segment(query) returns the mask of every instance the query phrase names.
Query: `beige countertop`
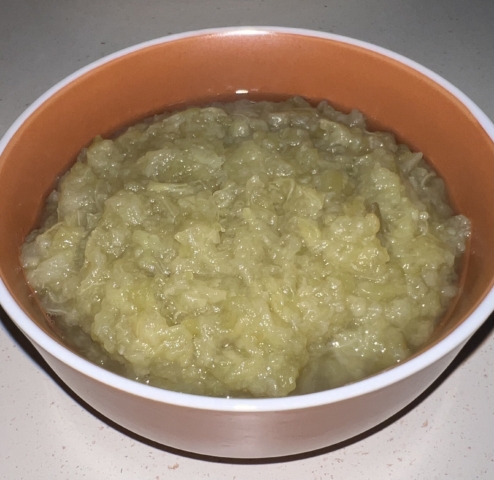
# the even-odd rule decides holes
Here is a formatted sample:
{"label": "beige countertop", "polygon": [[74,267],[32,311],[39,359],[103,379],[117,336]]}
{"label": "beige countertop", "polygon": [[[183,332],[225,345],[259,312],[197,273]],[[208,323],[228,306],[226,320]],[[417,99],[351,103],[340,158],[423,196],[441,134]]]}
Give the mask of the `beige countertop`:
{"label": "beige countertop", "polygon": [[[444,375],[412,405],[379,428],[345,444],[293,458],[264,461],[242,461],[210,459],[176,451],[130,436],[109,423],[79,401],[60,383],[5,314],[0,310],[0,479],[130,479],[209,479],[213,480],[350,479],[494,479],[494,316],[488,320]],[[210,27],[244,25],[270,25],[300,27],[337,33],[368,41],[401,53],[429,67],[456,85],[494,119],[494,3],[487,0],[460,1],[348,0],[200,0],[109,0],[102,2],[95,0],[3,0],[0,15],[0,136],[22,111],[53,84],[84,65],[105,55],[134,44],[171,33]]]}

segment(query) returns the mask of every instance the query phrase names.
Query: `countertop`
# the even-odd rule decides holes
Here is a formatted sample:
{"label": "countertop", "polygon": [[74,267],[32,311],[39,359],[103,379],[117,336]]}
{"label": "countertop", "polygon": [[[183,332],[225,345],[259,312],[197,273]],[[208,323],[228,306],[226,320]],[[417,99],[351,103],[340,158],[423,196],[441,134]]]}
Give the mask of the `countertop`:
{"label": "countertop", "polygon": [[[447,371],[414,403],[381,426],[344,444],[300,456],[264,461],[240,461],[202,457],[172,450],[129,435],[103,419],[73,396],[55,377],[3,311],[0,311],[0,479],[30,479],[122,479],[176,480],[193,479],[231,480],[330,479],[494,479],[494,317],[490,317]],[[58,81],[89,62],[136,43],[173,33],[203,28],[244,25],[269,25],[299,27],[341,34],[368,41],[410,57],[437,72],[465,92],[490,118],[494,120],[494,3],[484,0],[417,0],[413,2],[402,0],[200,0],[65,0],[2,0],[0,18],[0,136],[31,102]]]}

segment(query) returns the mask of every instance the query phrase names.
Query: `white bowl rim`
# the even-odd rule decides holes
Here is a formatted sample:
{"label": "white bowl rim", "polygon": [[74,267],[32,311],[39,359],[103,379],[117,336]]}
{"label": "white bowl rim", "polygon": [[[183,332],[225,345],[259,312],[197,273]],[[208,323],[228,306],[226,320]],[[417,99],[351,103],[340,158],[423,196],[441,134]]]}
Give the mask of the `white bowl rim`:
{"label": "white bowl rim", "polygon": [[[355,383],[329,390],[310,394],[280,398],[256,399],[222,398],[210,397],[174,392],[143,384],[125,378],[104,369],[73,353],[54,340],[35,324],[17,304],[0,278],[0,303],[8,315],[32,343],[75,370],[99,382],[140,397],[168,404],[195,409],[229,412],[261,412],[295,410],[314,407],[364,395],[400,381],[426,368],[466,342],[494,310],[494,287],[468,318],[445,338],[421,354],[387,370]],[[447,80],[420,64],[400,54],[367,42],[336,34],[298,28],[270,26],[240,26],[204,29],[175,34],[148,41],[123,49],[91,63],[63,79],[43,94],[25,110],[7,131],[0,141],[0,156],[16,132],[29,116],[58,91],[86,73],[108,62],[136,51],[159,44],[196,36],[213,35],[257,35],[277,33],[316,37],[348,44],[363,48],[402,63],[434,81],[458,99],[473,115],[494,143],[494,125],[475,103]]]}

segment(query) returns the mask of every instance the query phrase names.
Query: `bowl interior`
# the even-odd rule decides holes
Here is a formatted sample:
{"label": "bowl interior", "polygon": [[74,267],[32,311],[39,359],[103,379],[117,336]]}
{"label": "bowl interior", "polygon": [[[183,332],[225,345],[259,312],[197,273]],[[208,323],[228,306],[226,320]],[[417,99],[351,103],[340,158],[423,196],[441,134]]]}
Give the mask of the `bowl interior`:
{"label": "bowl interior", "polygon": [[238,98],[246,90],[251,98],[275,98],[300,95],[310,100],[326,99],[335,107],[345,111],[357,108],[365,114],[373,127],[392,131],[403,141],[424,154],[445,180],[456,209],[471,219],[473,227],[469,256],[464,269],[464,288],[459,301],[438,328],[433,343],[441,340],[474,310],[492,287],[494,271],[494,146],[492,140],[468,108],[443,86],[396,59],[351,43],[315,36],[259,29],[209,32],[154,43],[112,58],[70,79],[60,86],[24,120],[0,154],[0,233],[0,275],[8,290],[27,315],[53,339],[56,335],[31,295],[21,271],[19,249],[26,235],[35,225],[44,200],[55,184],[57,178],[71,165],[80,149],[85,146],[98,134],[108,135],[140,119],[173,107],[222,99]]}

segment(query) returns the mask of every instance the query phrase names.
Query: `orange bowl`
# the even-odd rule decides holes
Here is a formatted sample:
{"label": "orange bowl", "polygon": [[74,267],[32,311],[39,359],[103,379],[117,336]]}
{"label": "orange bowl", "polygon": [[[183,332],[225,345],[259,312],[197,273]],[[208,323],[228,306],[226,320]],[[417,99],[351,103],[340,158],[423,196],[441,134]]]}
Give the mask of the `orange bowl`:
{"label": "orange bowl", "polygon": [[[494,308],[494,126],[468,98],[442,78],[410,60],[370,44],[330,34],[295,29],[246,27],[199,31],[171,36],[138,45],[104,58],[66,78],[30,106],[0,141],[0,232],[0,299],[7,313],[41,353],[51,367],[81,398],[112,420],[145,437],[181,449],[211,455],[237,457],[271,457],[311,450],[339,442],[373,427],[404,407],[432,383]],[[124,379],[84,360],[63,344],[32,297],[21,270],[18,252],[28,232],[35,226],[42,204],[62,173],[73,163],[78,152],[98,134],[106,135],[147,116],[174,107],[237,98],[246,94],[251,98],[282,98],[299,95],[313,101],[324,99],[345,112],[357,107],[370,121],[371,126],[390,131],[413,148],[422,151],[446,182],[455,208],[473,222],[470,249],[463,270],[464,287],[454,308],[440,324],[427,347],[403,364],[354,384],[321,393],[277,399],[216,399],[170,392]]]}

